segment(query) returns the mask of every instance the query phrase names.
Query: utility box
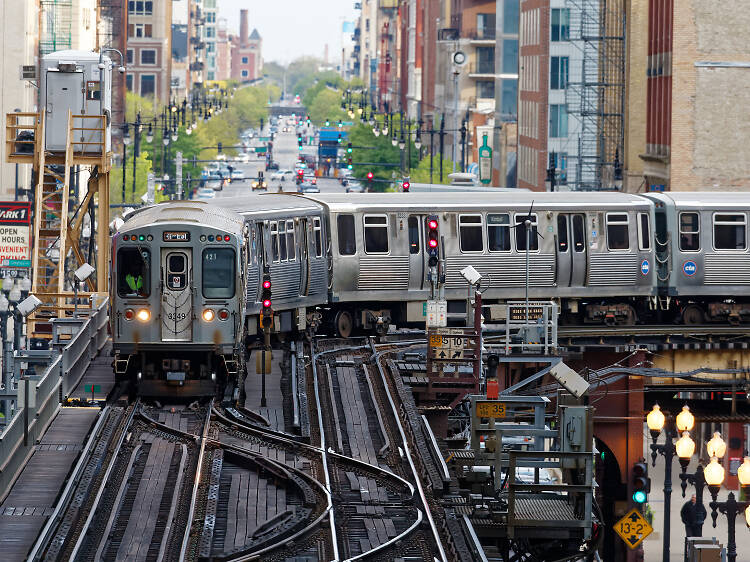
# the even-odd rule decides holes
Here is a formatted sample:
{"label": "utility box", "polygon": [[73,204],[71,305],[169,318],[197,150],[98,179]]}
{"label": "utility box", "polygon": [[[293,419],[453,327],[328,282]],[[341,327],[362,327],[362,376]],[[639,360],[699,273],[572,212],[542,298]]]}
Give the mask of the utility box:
{"label": "utility box", "polygon": [[111,102],[112,60],[95,52],[64,50],[47,54],[42,59],[40,77],[40,86],[41,107],[45,114],[45,149],[52,152],[62,152],[66,150],[68,130],[68,112],[77,115],[105,116],[104,139],[100,130],[101,120],[76,118],[73,127],[80,129],[75,131],[73,142],[75,153],[97,154],[102,152],[102,142],[104,153],[111,151]]}
{"label": "utility box", "polygon": [[[559,425],[559,440],[561,452],[572,452],[576,453],[593,452],[593,426],[594,408],[589,406],[558,405]],[[562,459],[562,468],[571,469],[579,469],[585,467],[585,459],[577,458]]]}

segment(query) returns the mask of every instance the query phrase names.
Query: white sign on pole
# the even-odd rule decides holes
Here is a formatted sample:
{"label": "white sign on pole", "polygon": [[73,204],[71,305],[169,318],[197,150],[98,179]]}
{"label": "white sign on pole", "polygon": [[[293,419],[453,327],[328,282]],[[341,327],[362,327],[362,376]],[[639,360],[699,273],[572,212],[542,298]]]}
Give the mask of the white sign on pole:
{"label": "white sign on pole", "polygon": [[443,300],[429,300],[426,304],[426,327],[443,327],[447,326],[447,301]]}
{"label": "white sign on pole", "polygon": [[30,233],[30,202],[0,202],[0,268],[31,268]]}
{"label": "white sign on pole", "polygon": [[153,173],[148,173],[147,178],[147,204],[153,204],[155,199],[155,177]]}

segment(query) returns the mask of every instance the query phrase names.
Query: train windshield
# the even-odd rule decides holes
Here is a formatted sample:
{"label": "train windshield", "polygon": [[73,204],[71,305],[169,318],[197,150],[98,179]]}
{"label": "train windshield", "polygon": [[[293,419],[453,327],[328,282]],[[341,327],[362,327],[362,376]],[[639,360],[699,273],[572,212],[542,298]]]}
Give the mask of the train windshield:
{"label": "train windshield", "polygon": [[123,247],[118,250],[117,257],[117,283],[118,295],[121,297],[148,297],[150,294],[150,274],[151,256],[149,250],[141,247]]}
{"label": "train windshield", "polygon": [[204,250],[203,254],[202,275],[202,284],[203,296],[206,298],[230,298],[234,296],[235,292],[235,253],[233,249],[229,248],[210,248]]}

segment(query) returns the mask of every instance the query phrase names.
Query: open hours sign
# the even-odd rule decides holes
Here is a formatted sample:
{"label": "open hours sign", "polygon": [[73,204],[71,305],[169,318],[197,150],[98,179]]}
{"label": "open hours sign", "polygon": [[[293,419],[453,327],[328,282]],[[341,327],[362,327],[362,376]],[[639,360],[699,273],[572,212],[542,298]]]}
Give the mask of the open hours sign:
{"label": "open hours sign", "polygon": [[27,268],[31,266],[31,235],[30,231],[31,217],[31,202],[0,202],[0,268]]}

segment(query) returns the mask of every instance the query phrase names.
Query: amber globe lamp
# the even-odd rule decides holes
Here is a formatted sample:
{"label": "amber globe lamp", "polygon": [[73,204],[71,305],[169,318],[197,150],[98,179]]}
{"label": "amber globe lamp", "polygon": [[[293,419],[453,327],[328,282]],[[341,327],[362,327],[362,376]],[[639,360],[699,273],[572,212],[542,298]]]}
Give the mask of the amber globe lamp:
{"label": "amber globe lamp", "polygon": [[688,431],[684,431],[681,438],[675,443],[675,447],[683,473],[685,473],[691,458],[695,451],[696,445],[694,441],[692,440]]}
{"label": "amber globe lamp", "polygon": [[693,428],[695,423],[695,419],[688,406],[686,404],[676,418],[676,425],[679,432],[691,431]]}
{"label": "amber globe lamp", "polygon": [[720,433],[717,430],[714,434],[711,440],[708,441],[706,445],[709,457],[716,457],[720,459],[723,458],[726,453],[726,449],[727,447],[725,441],[721,437]]}
{"label": "amber globe lamp", "polygon": [[737,476],[742,490],[747,494],[750,490],[750,457],[746,456],[737,471]]}
{"label": "amber globe lamp", "polygon": [[646,420],[652,437],[652,441],[655,443],[665,424],[666,419],[658,404],[655,404],[647,416]]}
{"label": "amber globe lamp", "polygon": [[717,495],[722,483],[723,483],[725,476],[725,471],[723,466],[719,462],[717,457],[713,456],[709,464],[704,470],[704,476],[714,501],[716,501]]}

